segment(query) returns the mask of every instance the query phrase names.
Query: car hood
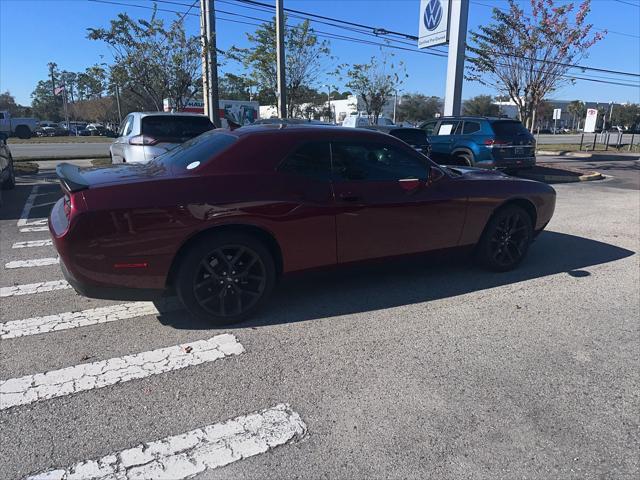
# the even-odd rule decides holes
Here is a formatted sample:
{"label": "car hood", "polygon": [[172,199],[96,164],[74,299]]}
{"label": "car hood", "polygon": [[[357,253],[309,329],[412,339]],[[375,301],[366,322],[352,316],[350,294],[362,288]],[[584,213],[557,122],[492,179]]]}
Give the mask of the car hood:
{"label": "car hood", "polygon": [[57,176],[65,188],[72,192],[86,189],[115,184],[125,184],[164,178],[172,176],[172,171],[171,166],[161,161],[157,160],[146,164],[124,164],[115,166],[103,167],[81,168],[68,163],[60,163],[56,169]]}
{"label": "car hood", "polygon": [[474,180],[517,180],[528,181],[528,180],[508,175],[500,171],[473,167],[459,166],[447,166],[445,167],[460,175],[465,179]]}

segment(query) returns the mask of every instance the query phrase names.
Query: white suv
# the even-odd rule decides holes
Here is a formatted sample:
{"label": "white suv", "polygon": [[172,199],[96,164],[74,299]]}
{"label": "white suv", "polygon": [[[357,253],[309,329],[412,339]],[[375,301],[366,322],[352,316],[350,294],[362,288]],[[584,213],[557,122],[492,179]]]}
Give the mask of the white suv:
{"label": "white suv", "polygon": [[123,121],[117,137],[110,147],[110,151],[112,163],[145,163],[162,154],[174,147],[209,130],[215,128],[209,118],[200,114],[182,113],[146,112],[132,112]]}
{"label": "white suv", "polygon": [[[343,127],[356,128],[370,127],[374,119],[368,115],[354,114],[346,117],[342,124]],[[392,120],[386,117],[382,116],[378,117],[377,126],[395,126]]]}

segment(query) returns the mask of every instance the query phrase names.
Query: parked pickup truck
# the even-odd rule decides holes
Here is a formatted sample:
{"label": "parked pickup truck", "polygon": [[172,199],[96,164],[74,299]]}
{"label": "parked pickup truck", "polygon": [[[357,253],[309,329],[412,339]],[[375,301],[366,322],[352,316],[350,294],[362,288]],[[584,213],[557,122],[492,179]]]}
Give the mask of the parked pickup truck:
{"label": "parked pickup truck", "polygon": [[32,135],[37,126],[38,121],[34,118],[12,118],[10,113],[7,111],[0,111],[0,132],[6,133],[8,135],[14,135],[22,139],[26,139],[31,138]]}

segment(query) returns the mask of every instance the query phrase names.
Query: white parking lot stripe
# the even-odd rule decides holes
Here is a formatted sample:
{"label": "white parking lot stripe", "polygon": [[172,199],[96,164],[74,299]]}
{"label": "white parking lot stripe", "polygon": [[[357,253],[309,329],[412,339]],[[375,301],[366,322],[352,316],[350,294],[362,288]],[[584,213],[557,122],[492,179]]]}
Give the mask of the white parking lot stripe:
{"label": "white parking lot stripe", "polygon": [[8,287],[0,287],[0,297],[7,297],[27,295],[66,289],[70,289],[72,287],[64,280],[58,280],[54,281],[43,282],[19,285]]}
{"label": "white parking lot stripe", "polygon": [[33,206],[35,199],[38,194],[39,189],[39,185],[35,185],[32,189],[30,194],[27,198],[20,217],[17,223],[17,227],[22,227],[26,225],[29,214]]}
{"label": "white parking lot stripe", "polygon": [[25,241],[17,242],[12,245],[12,248],[30,248],[37,247],[52,246],[53,244],[51,239],[47,239],[45,240],[41,240]]}
{"label": "white parking lot stripe", "polygon": [[35,227],[30,227],[20,228],[19,232],[23,233],[40,232],[48,231],[49,230],[48,226],[33,226]]}
{"label": "white parking lot stripe", "polygon": [[40,218],[38,219],[34,219],[25,223],[25,224],[21,226],[38,226],[47,225],[49,219],[45,218]]}
{"label": "white parking lot stripe", "polygon": [[96,460],[83,461],[67,469],[53,470],[27,478],[27,480],[104,479],[165,479],[180,480],[192,477],[209,469],[213,469],[266,452],[272,448],[298,440],[306,434],[307,428],[301,417],[286,404],[279,404],[274,407],[219,423],[210,425],[177,435],[171,436],[108,455]]}
{"label": "white parking lot stripe", "polygon": [[42,258],[26,260],[14,261],[9,262],[5,264],[5,268],[9,269],[24,268],[36,267],[43,266],[54,265],[59,263],[59,257],[49,257],[45,258]]}
{"label": "white parking lot stripe", "polygon": [[218,360],[227,356],[242,354],[245,350],[233,334],[216,335],[210,339],[197,341],[183,345],[178,345],[121,357],[74,366],[52,371],[0,381],[0,410],[99,388]]}
{"label": "white parking lot stripe", "polygon": [[159,312],[152,302],[132,302],[74,312],[65,312],[58,314],[11,321],[0,323],[0,339],[7,339],[46,333],[127,319],[151,315],[157,315]]}

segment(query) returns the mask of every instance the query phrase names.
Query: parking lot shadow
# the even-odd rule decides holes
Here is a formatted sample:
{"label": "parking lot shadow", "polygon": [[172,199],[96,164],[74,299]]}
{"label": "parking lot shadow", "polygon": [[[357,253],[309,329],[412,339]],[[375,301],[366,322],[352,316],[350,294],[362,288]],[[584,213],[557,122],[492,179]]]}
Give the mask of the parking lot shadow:
{"label": "parking lot shadow", "polygon": [[[431,259],[395,260],[383,264],[344,268],[326,272],[306,274],[283,280],[265,309],[251,319],[239,324],[238,328],[288,323],[377,310],[447,298],[560,273],[565,273],[580,281],[584,273],[576,275],[577,271],[583,272],[591,266],[614,261],[633,255],[635,252],[609,244],[581,237],[555,232],[543,232],[532,246],[526,259],[516,270],[504,273],[489,272],[473,265],[466,257],[436,264]],[[162,323],[177,328],[194,329],[211,328],[211,325],[193,319],[183,311],[161,315],[159,319]]]}

